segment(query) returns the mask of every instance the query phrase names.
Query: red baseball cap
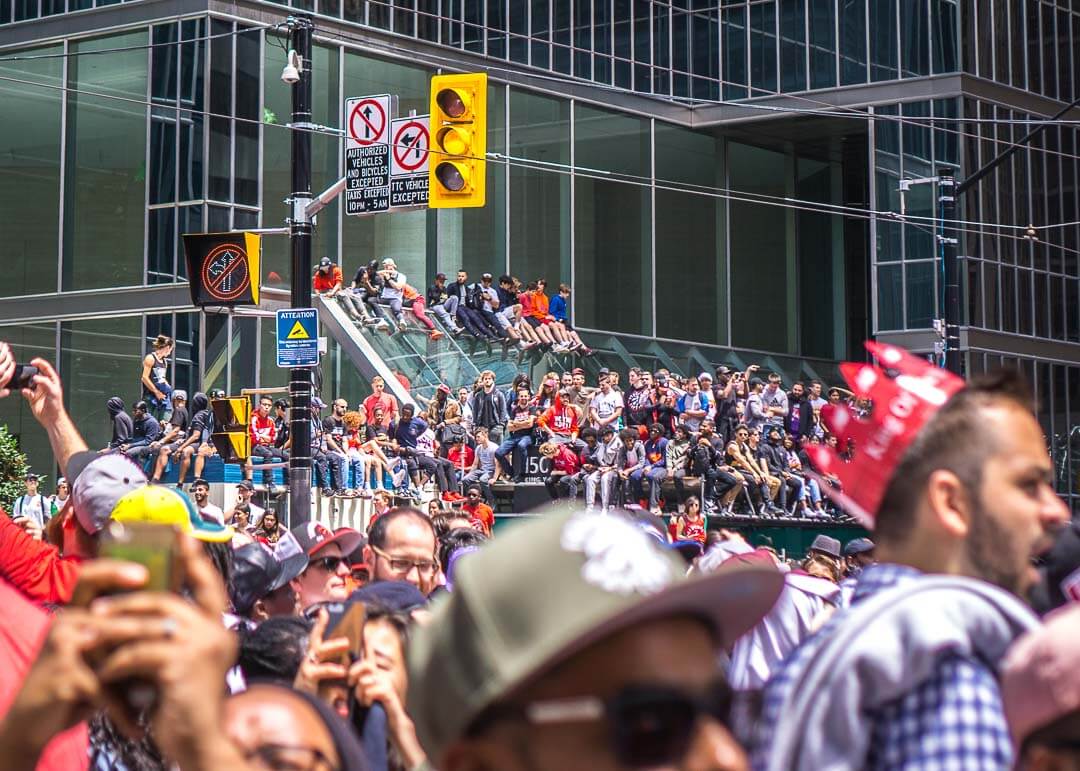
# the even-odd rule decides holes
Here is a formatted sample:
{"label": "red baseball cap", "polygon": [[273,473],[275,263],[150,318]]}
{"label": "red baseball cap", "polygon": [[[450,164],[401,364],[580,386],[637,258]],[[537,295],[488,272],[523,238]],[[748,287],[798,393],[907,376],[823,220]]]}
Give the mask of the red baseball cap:
{"label": "red baseball cap", "polygon": [[329,545],[334,543],[338,544],[343,555],[347,556],[366,543],[366,537],[359,532],[350,528],[341,528],[335,533],[318,522],[310,521],[292,528],[291,532],[305,554],[311,557]]}

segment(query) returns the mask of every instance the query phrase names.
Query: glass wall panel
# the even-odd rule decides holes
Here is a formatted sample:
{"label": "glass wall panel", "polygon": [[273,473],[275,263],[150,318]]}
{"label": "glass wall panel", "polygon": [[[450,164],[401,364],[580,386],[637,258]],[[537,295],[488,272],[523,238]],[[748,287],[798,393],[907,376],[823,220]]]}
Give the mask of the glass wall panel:
{"label": "glass wall panel", "polygon": [[878,265],[877,272],[878,295],[877,300],[877,327],[879,331],[900,330],[904,328],[903,314],[904,310],[903,275],[901,264],[892,265]]}
{"label": "glass wall panel", "polygon": [[[539,165],[532,167],[516,164],[510,167],[510,267],[513,274],[526,281],[545,276],[553,290],[557,284],[570,279],[570,176],[565,172]],[[568,164],[570,159],[570,105],[568,101],[511,89],[510,95],[510,155],[544,164]]]}
{"label": "glass wall panel", "polygon": [[[796,342],[789,338],[788,317],[796,310],[788,305],[787,284],[793,277],[789,272],[788,212],[780,207],[737,201],[730,201],[730,235],[732,344],[737,347],[783,352],[793,351]],[[732,189],[766,195],[785,196],[786,162],[784,154],[747,145],[729,143],[729,183]]]}
{"label": "glass wall panel", "polygon": [[[144,231],[146,198],[146,109],[142,104],[147,94],[147,31],[143,31],[70,43],[71,57],[67,58],[69,83],[67,114],[68,123],[65,176],[63,289],[75,290],[143,284]],[[133,48],[105,54],[79,56],[84,52]]]}
{"label": "glass wall panel", "polygon": [[869,4],[870,80],[875,81],[890,80],[898,77],[897,58],[897,11],[896,0],[873,0]]}
{"label": "glass wall panel", "polygon": [[[452,271],[464,265],[470,274],[488,272],[498,275],[506,269],[506,178],[508,169],[506,164],[489,161],[487,165],[487,201],[485,207],[442,211],[439,220],[440,229],[439,264],[443,266],[443,259],[450,259]],[[504,153],[506,145],[506,87],[501,85],[488,85],[488,125],[487,152]],[[454,230],[460,229],[460,238],[442,239],[444,223]]]}
{"label": "glass wall panel", "polygon": [[65,386],[65,397],[67,409],[90,448],[104,448],[110,439],[112,423],[106,408],[106,400],[113,396],[120,396],[129,412],[132,404],[141,397],[141,364],[143,353],[143,319],[138,316],[66,322],[61,324],[61,371]]}
{"label": "glass wall panel", "polygon": [[726,341],[726,307],[722,301],[723,293],[724,257],[720,227],[723,201],[712,197],[656,190],[656,263],[659,267],[656,285],[657,335],[664,338],[718,344]]}
{"label": "glass wall panel", "polygon": [[761,2],[749,5],[750,23],[750,66],[752,91],[773,92],[777,91],[776,28],[776,8],[773,2]]}
{"label": "glass wall panel", "polygon": [[920,1],[905,3],[900,17],[901,47],[901,63],[902,77],[913,77],[929,74],[929,50],[930,46],[928,10],[925,2]]}
{"label": "glass wall panel", "polygon": [[649,187],[577,176],[575,180],[575,273],[573,287],[577,296],[577,324],[583,327],[637,334],[652,334],[652,304],[650,230],[651,217]]}
{"label": "glass wall panel", "polygon": [[[836,19],[834,0],[808,0],[810,43],[810,88],[814,89],[832,87],[836,85]],[[860,82],[865,80],[865,72],[858,77]],[[861,47],[865,49],[865,39]]]}
{"label": "glass wall panel", "polygon": [[575,163],[578,168],[595,169],[626,175],[645,176],[650,175],[649,125],[647,120],[579,104],[575,108],[575,134],[576,148]]}
{"label": "glass wall panel", "polygon": [[907,264],[907,284],[906,288],[907,306],[906,329],[919,329],[931,327],[931,319],[935,317],[935,291],[934,272],[935,262],[916,262]]}
{"label": "glass wall panel", "polygon": [[[42,493],[53,493],[56,477],[55,464],[46,433],[30,412],[25,399],[15,393],[8,398],[0,399],[0,422],[17,440],[20,450],[26,454],[33,470],[40,474],[48,475],[49,479],[42,485]],[[16,362],[27,362],[39,356],[56,365],[56,329],[53,323],[9,325],[0,329],[0,338],[11,345]],[[61,373],[68,388],[67,374]]]}
{"label": "glass wall panel", "polygon": [[[0,122],[0,226],[0,241],[4,246],[5,281],[0,282],[0,296],[55,292],[57,287],[59,211],[60,179],[62,92],[54,87],[62,85],[64,60],[60,58],[0,62],[0,77],[22,81],[0,80],[0,101],[4,106],[4,118]],[[62,54],[62,49],[57,46],[18,52],[29,56]]]}
{"label": "glass wall panel", "polygon": [[[796,216],[797,240],[797,258],[799,350],[803,355],[827,358],[841,355],[834,345],[846,319],[843,277],[846,272],[843,268],[843,223],[836,217],[814,211],[799,211]],[[796,194],[801,199],[829,204],[836,203],[837,193],[834,189],[839,183],[832,164],[812,159],[797,158]]]}
{"label": "glass wall panel", "polygon": [[789,0],[780,4],[780,29],[781,41],[780,64],[781,90],[785,92],[804,90],[806,86],[806,22],[805,5],[802,1]]}
{"label": "glass wall panel", "polygon": [[839,22],[840,38],[840,72],[841,84],[845,85],[866,82],[867,78],[866,27],[866,3],[861,0],[840,0],[838,5],[840,16]]}
{"label": "glass wall panel", "polygon": [[[284,202],[291,190],[291,132],[285,128],[291,113],[291,89],[275,77],[267,77],[264,97],[262,223],[264,227],[283,226],[289,208]],[[338,83],[339,55],[337,50],[316,45],[314,49],[314,64],[313,121],[327,125],[338,125],[341,121]],[[319,193],[339,177],[339,164],[342,153],[340,140],[329,135],[315,133],[312,137],[313,190]],[[338,253],[337,223],[341,204],[339,200],[318,214],[313,243],[313,259],[328,255],[336,260]],[[275,271],[288,282],[291,275],[289,240],[281,237],[263,239],[263,272]],[[281,49],[269,35],[264,50],[265,72],[274,72],[281,67]],[[348,279],[359,260],[355,256],[352,261],[346,259],[343,271]],[[346,96],[386,93],[386,89],[363,92],[358,84],[357,93]]]}

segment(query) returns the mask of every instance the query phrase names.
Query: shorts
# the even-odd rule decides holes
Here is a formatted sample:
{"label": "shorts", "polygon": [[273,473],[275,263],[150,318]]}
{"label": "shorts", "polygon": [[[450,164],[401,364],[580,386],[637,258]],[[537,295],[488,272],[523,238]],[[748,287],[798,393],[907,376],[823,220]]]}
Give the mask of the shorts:
{"label": "shorts", "polygon": [[533,328],[537,328],[541,326],[544,322],[537,318],[532,316],[524,316],[525,321]]}
{"label": "shorts", "polygon": [[184,444],[184,440],[181,439],[162,446],[161,449],[167,451],[167,454],[171,456],[180,450],[181,446]]}

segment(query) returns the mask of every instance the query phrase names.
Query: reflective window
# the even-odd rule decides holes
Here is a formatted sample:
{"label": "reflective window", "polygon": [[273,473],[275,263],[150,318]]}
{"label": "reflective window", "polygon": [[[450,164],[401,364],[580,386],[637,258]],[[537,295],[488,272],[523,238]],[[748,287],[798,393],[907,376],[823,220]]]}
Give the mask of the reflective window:
{"label": "reflective window", "polygon": [[[41,487],[42,493],[52,493],[56,479],[53,456],[46,432],[31,414],[26,400],[17,395],[0,400],[0,424],[16,439],[20,450],[26,454],[33,470],[50,478]],[[0,327],[0,338],[11,346],[16,361],[25,362],[39,356],[56,365],[56,330],[54,322]],[[71,384],[65,372],[65,385],[70,388]]]}
{"label": "reflective window", "polygon": [[[73,290],[141,284],[143,280],[144,231],[146,190],[146,109],[142,104],[147,94],[147,30],[69,44],[73,55],[67,59],[69,84],[73,90],[68,92],[63,279],[63,289]],[[129,48],[106,54],[78,56],[86,52]]]}
{"label": "reflective window", "polygon": [[[4,118],[0,123],[0,206],[0,240],[4,245],[5,280],[0,283],[0,296],[56,292],[57,285],[59,209],[60,179],[62,92],[54,87],[62,84],[64,58],[43,58],[0,63],[0,101],[4,106]],[[61,54],[60,46],[16,52],[32,56]]]}
{"label": "reflective window", "polygon": [[[648,186],[608,181],[579,175],[575,179],[575,272],[573,286],[576,296],[577,326],[636,334],[651,334],[652,299],[650,245],[650,225],[652,217]],[[611,212],[619,212],[619,217],[612,217]]]}
{"label": "reflective window", "polygon": [[720,230],[722,201],[711,197],[661,190],[656,191],[656,279],[657,335],[669,339],[715,343],[726,342],[726,305],[723,300],[725,265]]}
{"label": "reflective window", "polygon": [[66,406],[90,448],[104,448],[110,440],[112,423],[106,408],[106,401],[113,396],[121,397],[130,414],[131,405],[141,397],[142,389],[140,382],[143,351],[143,318],[135,316],[66,322],[61,324],[61,348],[60,365],[65,384],[78,384],[65,389]]}
{"label": "reflective window", "polygon": [[[814,89],[832,87],[836,85],[836,19],[834,0],[808,0],[807,5],[809,20],[810,46],[810,88]],[[858,75],[858,82],[865,82],[865,71]]]}
{"label": "reflective window", "polygon": [[[793,324],[789,324],[789,314],[795,313],[795,303],[789,301],[788,293],[796,288],[789,267],[788,212],[781,207],[731,200],[729,204],[730,239],[732,340],[733,345],[754,349],[786,352],[794,350]],[[764,195],[785,196],[785,156],[779,152],[730,142],[728,155],[730,188]]]}
{"label": "reflective window", "polygon": [[568,101],[510,89],[510,155],[536,162],[535,166],[514,163],[510,168],[510,271],[524,281],[546,276],[551,287],[570,278],[570,177],[568,173],[545,164],[570,164],[570,105]]}

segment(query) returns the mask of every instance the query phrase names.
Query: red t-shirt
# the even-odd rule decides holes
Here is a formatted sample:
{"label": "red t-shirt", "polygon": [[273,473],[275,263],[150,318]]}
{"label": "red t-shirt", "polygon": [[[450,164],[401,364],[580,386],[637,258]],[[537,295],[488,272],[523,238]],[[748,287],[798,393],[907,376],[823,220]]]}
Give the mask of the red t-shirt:
{"label": "red t-shirt", "polygon": [[[49,616],[29,601],[7,582],[0,579],[0,609],[6,622],[0,626],[0,721],[5,716],[15,698],[41,646],[50,624]],[[82,771],[88,768],[88,731],[85,723],[80,723],[54,737],[47,745],[36,766],[37,771]]]}
{"label": "red t-shirt", "polygon": [[704,544],[706,540],[706,524],[703,518],[697,521],[693,521],[685,516],[682,519],[682,540],[695,541]]}
{"label": "red t-shirt", "polygon": [[493,511],[491,507],[482,502],[477,502],[476,506],[471,506],[467,503],[462,506],[463,511],[469,518],[470,524],[473,528],[490,536],[495,522]]}
{"label": "red t-shirt", "polygon": [[451,447],[447,455],[448,458],[457,469],[464,469],[468,470],[472,465],[475,459],[475,451],[467,445],[462,445],[459,447]]}
{"label": "red t-shirt", "polygon": [[337,284],[343,283],[343,275],[340,267],[335,264],[327,274],[318,269],[314,275],[312,281],[313,291],[318,292],[326,292],[330,290]]}
{"label": "red t-shirt", "polygon": [[374,423],[374,419],[373,415],[375,407],[382,407],[383,411],[383,418],[382,427],[387,428],[393,420],[397,418],[398,406],[396,399],[390,394],[384,391],[381,396],[374,394],[371,395],[364,400],[363,404],[368,423]]}

